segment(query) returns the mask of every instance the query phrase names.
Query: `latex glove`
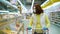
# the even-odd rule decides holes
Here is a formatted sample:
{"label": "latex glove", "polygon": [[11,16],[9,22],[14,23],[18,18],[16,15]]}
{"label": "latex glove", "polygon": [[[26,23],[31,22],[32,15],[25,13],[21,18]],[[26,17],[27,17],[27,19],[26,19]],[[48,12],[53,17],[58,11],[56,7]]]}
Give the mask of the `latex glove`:
{"label": "latex glove", "polygon": [[43,27],[43,30],[48,30],[48,28],[47,27]]}
{"label": "latex glove", "polygon": [[29,27],[26,29],[30,30],[33,28]]}

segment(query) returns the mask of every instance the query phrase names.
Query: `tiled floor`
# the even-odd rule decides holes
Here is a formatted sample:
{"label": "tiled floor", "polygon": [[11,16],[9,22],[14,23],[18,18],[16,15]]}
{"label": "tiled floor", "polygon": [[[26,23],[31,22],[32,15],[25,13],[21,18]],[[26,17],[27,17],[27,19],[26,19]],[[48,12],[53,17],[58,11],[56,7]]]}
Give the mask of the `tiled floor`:
{"label": "tiled floor", "polygon": [[60,27],[55,25],[51,24],[50,31],[49,30],[50,34],[60,34]]}

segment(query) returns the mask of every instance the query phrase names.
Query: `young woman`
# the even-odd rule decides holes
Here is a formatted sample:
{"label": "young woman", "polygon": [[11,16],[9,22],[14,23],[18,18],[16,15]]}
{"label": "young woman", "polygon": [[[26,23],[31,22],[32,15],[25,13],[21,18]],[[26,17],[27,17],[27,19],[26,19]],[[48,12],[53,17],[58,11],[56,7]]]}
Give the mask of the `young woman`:
{"label": "young woman", "polygon": [[48,18],[47,13],[46,15],[39,4],[35,4],[33,8],[33,13],[34,13],[31,18],[30,20],[29,27],[30,28],[34,29],[33,30],[33,34],[43,34],[43,30],[47,30],[50,25],[50,22]]}

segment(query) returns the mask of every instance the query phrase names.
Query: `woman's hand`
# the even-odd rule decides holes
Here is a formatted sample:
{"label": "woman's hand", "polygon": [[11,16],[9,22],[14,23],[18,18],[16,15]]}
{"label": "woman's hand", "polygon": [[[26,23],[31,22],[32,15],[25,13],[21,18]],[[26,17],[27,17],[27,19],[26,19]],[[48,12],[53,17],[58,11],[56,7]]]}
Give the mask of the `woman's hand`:
{"label": "woman's hand", "polygon": [[43,30],[48,30],[48,28],[47,27],[43,27]]}
{"label": "woman's hand", "polygon": [[30,30],[33,28],[29,27],[26,29]]}

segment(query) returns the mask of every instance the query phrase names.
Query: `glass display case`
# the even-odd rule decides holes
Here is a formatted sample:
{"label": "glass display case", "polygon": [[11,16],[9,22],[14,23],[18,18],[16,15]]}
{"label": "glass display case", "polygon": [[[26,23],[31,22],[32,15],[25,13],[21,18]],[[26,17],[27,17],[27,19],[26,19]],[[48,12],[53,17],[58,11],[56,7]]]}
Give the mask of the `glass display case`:
{"label": "glass display case", "polygon": [[19,16],[16,14],[9,14],[9,12],[7,11],[1,11],[0,14],[0,34],[20,34],[20,32],[21,30],[23,34],[24,30],[24,25],[21,21],[21,16]]}

